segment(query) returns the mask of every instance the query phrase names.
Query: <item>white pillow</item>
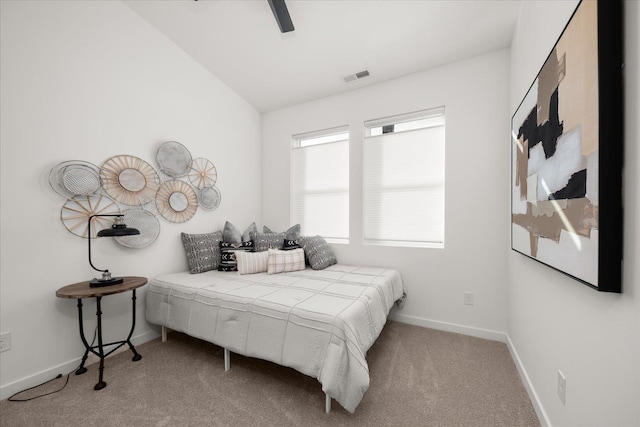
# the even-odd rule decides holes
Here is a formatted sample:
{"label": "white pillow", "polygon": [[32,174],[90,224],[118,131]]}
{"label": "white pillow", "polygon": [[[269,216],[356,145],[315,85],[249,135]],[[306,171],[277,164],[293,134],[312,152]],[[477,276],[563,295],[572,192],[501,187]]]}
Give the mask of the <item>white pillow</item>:
{"label": "white pillow", "polygon": [[286,250],[268,249],[268,260],[267,273],[272,274],[302,270],[305,270],[305,258],[303,249]]}
{"label": "white pillow", "polygon": [[267,271],[268,256],[268,252],[252,252],[236,251],[235,255],[237,263],[237,267],[239,274],[253,274]]}

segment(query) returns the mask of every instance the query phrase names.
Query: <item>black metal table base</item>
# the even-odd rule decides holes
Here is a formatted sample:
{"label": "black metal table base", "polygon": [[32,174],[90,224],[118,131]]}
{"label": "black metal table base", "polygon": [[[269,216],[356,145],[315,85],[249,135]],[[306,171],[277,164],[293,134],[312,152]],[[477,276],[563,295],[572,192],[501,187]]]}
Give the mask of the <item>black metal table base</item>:
{"label": "black metal table base", "polygon": [[[96,314],[97,318],[97,331],[98,345],[90,345],[87,341],[84,332],[82,310],[82,299],[78,297],[78,310],[80,335],[83,343],[86,349],[79,367],[75,372],[76,375],[84,374],[88,370],[84,365],[90,352],[94,354],[100,358],[99,373],[98,383],[94,386],[94,390],[101,390],[108,384],[103,380],[104,366],[104,362],[105,358],[124,345],[127,344],[134,355],[132,361],[139,361],[142,357],[136,350],[130,340],[133,334],[135,328],[136,314],[136,290],[132,289],[132,296],[133,305],[132,312],[132,327],[126,340],[112,342],[110,343],[103,343],[102,332],[102,325],[101,296],[96,297],[97,310]],[[104,347],[116,346],[105,353]]]}

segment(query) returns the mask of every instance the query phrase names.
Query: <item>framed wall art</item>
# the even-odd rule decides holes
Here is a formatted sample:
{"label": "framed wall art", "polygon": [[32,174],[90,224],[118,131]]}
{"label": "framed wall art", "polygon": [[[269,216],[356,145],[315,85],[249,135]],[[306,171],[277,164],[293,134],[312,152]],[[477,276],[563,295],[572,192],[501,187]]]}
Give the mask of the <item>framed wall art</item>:
{"label": "framed wall art", "polygon": [[512,118],[511,229],[512,249],[574,278],[598,291],[621,292],[622,274],[622,179],[623,153],[622,50],[622,1],[582,0],[577,7]]}

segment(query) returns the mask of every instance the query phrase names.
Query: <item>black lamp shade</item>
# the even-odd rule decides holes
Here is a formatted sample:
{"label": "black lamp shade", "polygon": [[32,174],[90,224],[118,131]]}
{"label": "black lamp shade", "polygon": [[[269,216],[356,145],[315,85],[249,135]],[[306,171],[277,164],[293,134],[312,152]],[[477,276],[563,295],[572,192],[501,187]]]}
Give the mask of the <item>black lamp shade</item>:
{"label": "black lamp shade", "polygon": [[113,237],[122,236],[139,235],[140,231],[137,229],[128,227],[124,224],[113,224],[111,228],[101,230],[97,234],[98,237]]}
{"label": "black lamp shade", "polygon": [[97,237],[112,237],[138,235],[141,234],[139,230],[134,228],[130,228],[126,226],[123,221],[123,215],[113,214],[98,214],[94,215],[91,215],[88,220],[88,249],[89,263],[92,268],[97,271],[102,272],[102,278],[95,278],[89,282],[89,287],[99,287],[110,286],[123,283],[123,277],[112,277],[108,269],[104,270],[99,269],[94,266],[91,259],[91,222],[94,217],[115,217],[114,223],[111,228],[103,229],[97,233]]}

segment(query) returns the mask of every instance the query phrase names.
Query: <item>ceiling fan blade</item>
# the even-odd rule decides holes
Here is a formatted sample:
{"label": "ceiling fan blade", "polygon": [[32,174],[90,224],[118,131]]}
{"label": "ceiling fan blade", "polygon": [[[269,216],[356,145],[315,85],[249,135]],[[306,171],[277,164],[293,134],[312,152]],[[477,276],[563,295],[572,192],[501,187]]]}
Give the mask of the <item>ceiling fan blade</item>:
{"label": "ceiling fan blade", "polygon": [[284,0],[267,0],[270,6],[275,18],[282,33],[294,31],[294,26],[292,22],[291,18]]}

